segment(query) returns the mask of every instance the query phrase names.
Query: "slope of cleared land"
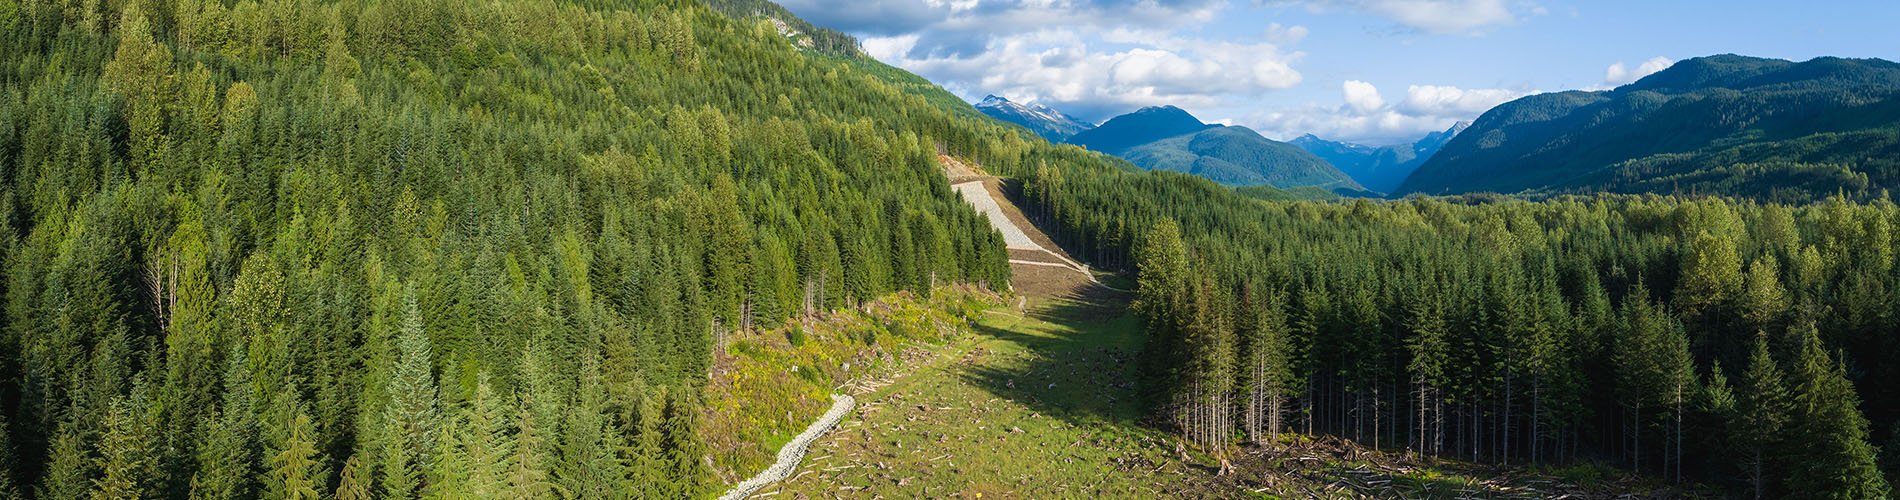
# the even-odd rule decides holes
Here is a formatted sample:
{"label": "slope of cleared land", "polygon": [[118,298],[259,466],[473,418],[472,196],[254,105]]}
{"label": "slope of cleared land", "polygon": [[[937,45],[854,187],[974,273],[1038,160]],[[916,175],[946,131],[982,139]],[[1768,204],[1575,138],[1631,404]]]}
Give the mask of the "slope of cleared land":
{"label": "slope of cleared land", "polygon": [[[1094,284],[1072,269],[1012,263],[1019,299],[981,314],[975,336],[939,350],[904,373],[852,390],[862,405],[834,431],[815,441],[793,477],[760,490],[752,498],[1547,498],[1645,498],[1645,487],[1588,466],[1540,475],[1519,469],[1414,459],[1366,449],[1338,439],[1293,439],[1268,447],[1245,447],[1234,460],[1235,470],[1222,476],[1214,459],[1180,447],[1176,438],[1144,422],[1135,385],[1135,358],[1142,340],[1138,322],[1125,308],[1131,295]],[[982,183],[1006,221],[1014,224],[1054,261],[1068,258],[996,191],[1000,183],[990,178]]]}

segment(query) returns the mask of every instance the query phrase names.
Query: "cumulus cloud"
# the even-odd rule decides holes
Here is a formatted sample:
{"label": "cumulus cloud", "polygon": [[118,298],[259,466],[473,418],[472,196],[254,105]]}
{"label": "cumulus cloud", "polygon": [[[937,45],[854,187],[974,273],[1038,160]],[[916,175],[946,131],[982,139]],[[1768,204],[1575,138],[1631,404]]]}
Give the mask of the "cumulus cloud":
{"label": "cumulus cloud", "polygon": [[1658,56],[1645,61],[1632,71],[1621,61],[1611,64],[1605,71],[1604,83],[1612,87],[1630,83],[1667,68],[1674,63],[1670,58]]}
{"label": "cumulus cloud", "polygon": [[1527,95],[1526,91],[1507,89],[1462,89],[1450,86],[1424,85],[1413,85],[1408,87],[1405,100],[1398,106],[1399,110],[1408,114],[1423,116],[1475,116],[1499,104]]}
{"label": "cumulus cloud", "polygon": [[1345,102],[1353,110],[1362,114],[1372,112],[1384,107],[1385,103],[1374,85],[1365,82],[1354,80],[1348,80],[1342,83],[1342,91]]}
{"label": "cumulus cloud", "polygon": [[1503,0],[1258,0],[1266,5],[1300,5],[1317,12],[1325,12],[1336,8],[1354,10],[1387,18],[1406,28],[1436,34],[1480,34],[1484,28],[1512,24],[1519,21],[1522,15],[1546,15],[1548,10],[1534,2]]}
{"label": "cumulus cloud", "polygon": [[[864,46],[870,55],[928,77],[956,93],[967,95],[999,94],[1014,100],[1052,105],[1086,119],[1098,120],[1145,105],[1211,106],[1233,96],[1252,96],[1301,83],[1302,75],[1291,66],[1304,54],[1284,51],[1274,44],[1210,41],[1169,36],[1164,33],[1120,30],[1086,35],[1075,29],[1059,28],[992,40],[982,52],[966,55],[932,54],[924,57],[913,47],[920,37],[909,35],[865,39]],[[1124,47],[1113,50],[1095,50],[1093,41]]]}
{"label": "cumulus cloud", "polygon": [[1410,142],[1429,132],[1442,131],[1459,121],[1470,120],[1496,105],[1535,92],[1527,89],[1464,89],[1450,86],[1424,85],[1408,85],[1404,100],[1388,103],[1382,98],[1373,84],[1349,79],[1341,84],[1343,105],[1329,106],[1312,102],[1301,105],[1254,113],[1243,122],[1269,136],[1285,140],[1308,132],[1324,138],[1378,145]]}

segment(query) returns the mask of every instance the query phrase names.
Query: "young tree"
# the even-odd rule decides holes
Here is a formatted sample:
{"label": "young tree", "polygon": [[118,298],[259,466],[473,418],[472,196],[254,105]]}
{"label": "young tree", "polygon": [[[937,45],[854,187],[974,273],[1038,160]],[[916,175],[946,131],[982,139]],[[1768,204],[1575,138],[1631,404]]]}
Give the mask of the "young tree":
{"label": "young tree", "polygon": [[312,439],[313,428],[310,417],[301,408],[302,404],[296,404],[296,409],[285,426],[286,432],[277,452],[269,458],[266,465],[270,468],[267,477],[268,488],[266,498],[273,500],[315,500],[319,497],[315,489],[320,484],[319,469],[322,458]]}
{"label": "young tree", "polygon": [[339,480],[339,484],[334,496],[334,500],[371,500],[367,485],[359,478],[360,463],[354,455],[346,460]]}
{"label": "young tree", "polygon": [[1771,458],[1770,451],[1780,447],[1781,434],[1791,407],[1780,369],[1769,351],[1766,332],[1758,332],[1756,337],[1736,403],[1739,431],[1736,445],[1743,450],[1744,458],[1741,462],[1757,499],[1764,498],[1771,478],[1767,473]]}

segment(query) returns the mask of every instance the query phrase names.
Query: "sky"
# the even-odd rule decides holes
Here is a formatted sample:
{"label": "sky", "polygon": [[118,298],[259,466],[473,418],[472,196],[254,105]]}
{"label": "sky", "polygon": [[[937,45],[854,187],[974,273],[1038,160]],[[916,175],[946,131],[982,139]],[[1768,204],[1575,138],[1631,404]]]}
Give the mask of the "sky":
{"label": "sky", "polygon": [[815,24],[857,35],[869,55],[927,78],[972,103],[992,93],[1018,102],[1044,104],[1095,123],[1148,105],[1175,105],[1208,122],[1247,126],[1271,138],[1285,140],[1304,134],[1376,145],[1406,142],[1477,116],[1494,105],[1536,92],[1611,89],[1686,58],[1727,53],[1801,61],[1820,56],[1865,57],[1900,60],[1899,1],[1513,0],[779,0],[790,11]]}

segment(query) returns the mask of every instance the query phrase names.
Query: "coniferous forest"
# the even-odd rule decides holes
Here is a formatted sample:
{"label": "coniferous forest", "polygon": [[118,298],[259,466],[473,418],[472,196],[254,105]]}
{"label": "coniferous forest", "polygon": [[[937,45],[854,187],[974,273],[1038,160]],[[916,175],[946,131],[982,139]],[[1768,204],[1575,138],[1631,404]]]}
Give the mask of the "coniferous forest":
{"label": "coniferous forest", "polygon": [[1718,483],[1744,497],[1874,498],[1886,495],[1896,458],[1873,445],[1896,436],[1900,402],[1882,384],[1897,378],[1900,272],[1894,261],[1900,208],[1882,198],[1868,205],[1835,200],[1799,207],[1735,200],[1609,195],[1530,202],[1492,196],[1349,203],[1268,202],[1245,199],[1202,179],[1180,175],[1128,175],[1104,169],[1048,169],[1026,173],[1025,196],[1068,242],[1099,261],[1138,271],[1137,310],[1149,335],[1142,360],[1144,391],[1156,413],[1191,441],[1216,451],[1243,441],[1269,443],[1280,433],[1331,434],[1409,452],[1495,463],[1548,464],[1601,461],[1668,480]]}
{"label": "coniferous forest", "polygon": [[713,492],[694,433],[697,397],[713,353],[729,333],[903,291],[958,281],[1005,288],[1010,278],[999,234],[949,190],[935,163],[940,152],[981,159],[1006,154],[1015,133],[945,111],[835,55],[797,51],[767,23],[738,22],[695,2],[547,2],[239,0],[22,1],[0,0],[0,259],[5,262],[0,378],[0,498],[677,498]]}
{"label": "coniferous forest", "polygon": [[1213,454],[1294,434],[1328,434],[1424,455],[1517,466],[1601,462],[1672,482],[1710,483],[1742,497],[1880,498],[1900,472],[1900,397],[1881,384],[1900,378],[1900,211],[1884,193],[1791,206],[1739,197],[1556,194],[1537,201],[1490,195],[1331,203],[1259,200],[1191,175],[1148,171],[992,121],[929,82],[863,57],[850,37],[796,20],[777,6],[744,1],[466,0],[0,0],[0,499],[698,498],[721,492],[698,434],[702,390],[730,337],[890,296],[959,283],[1006,291],[1013,279],[1001,234],[950,189],[938,163],[946,155],[1019,180],[1026,215],[1080,260],[1138,278],[1133,308],[1145,330],[1138,383],[1158,423]]}

